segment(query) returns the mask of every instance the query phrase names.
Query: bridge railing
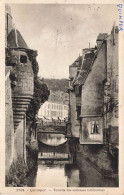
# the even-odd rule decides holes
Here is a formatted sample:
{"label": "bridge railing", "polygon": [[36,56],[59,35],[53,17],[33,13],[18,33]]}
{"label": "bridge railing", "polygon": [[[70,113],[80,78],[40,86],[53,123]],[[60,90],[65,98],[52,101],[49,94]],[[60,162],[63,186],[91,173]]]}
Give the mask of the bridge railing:
{"label": "bridge railing", "polygon": [[44,126],[66,126],[66,123],[64,122],[57,122],[59,121],[55,122],[57,121],[51,122],[42,121],[38,122],[38,123]]}
{"label": "bridge railing", "polygon": [[65,153],[61,153],[52,152],[48,153],[40,153],[38,157],[39,158],[69,158],[69,154]]}

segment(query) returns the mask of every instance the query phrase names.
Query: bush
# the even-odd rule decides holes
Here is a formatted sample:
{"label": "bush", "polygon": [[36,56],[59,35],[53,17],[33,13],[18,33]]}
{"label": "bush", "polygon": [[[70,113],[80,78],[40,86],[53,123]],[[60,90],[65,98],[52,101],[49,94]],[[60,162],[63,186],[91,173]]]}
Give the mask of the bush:
{"label": "bush", "polygon": [[6,176],[6,186],[11,187],[22,187],[27,186],[28,178],[28,168],[23,158],[21,157],[22,156],[18,157],[16,161],[13,162],[11,166],[7,175]]}
{"label": "bush", "polygon": [[39,77],[37,77],[36,79],[35,77],[34,84],[34,96],[30,103],[29,107],[26,114],[27,122],[28,120],[35,124],[35,117],[38,112],[39,109],[42,104],[46,101],[47,101],[50,93],[46,84],[43,83]]}
{"label": "bush", "polygon": [[45,84],[44,83],[40,77],[38,77],[39,66],[37,60],[36,61],[37,51],[31,50],[29,50],[28,53],[27,52],[29,58],[32,63],[32,67],[34,75],[34,94],[33,98],[30,103],[29,107],[27,111],[26,116],[27,121],[32,121],[32,126],[35,126],[36,121],[35,120],[35,116],[36,116],[41,105],[42,104],[46,101],[47,101],[49,96],[50,92],[48,89],[47,85]]}

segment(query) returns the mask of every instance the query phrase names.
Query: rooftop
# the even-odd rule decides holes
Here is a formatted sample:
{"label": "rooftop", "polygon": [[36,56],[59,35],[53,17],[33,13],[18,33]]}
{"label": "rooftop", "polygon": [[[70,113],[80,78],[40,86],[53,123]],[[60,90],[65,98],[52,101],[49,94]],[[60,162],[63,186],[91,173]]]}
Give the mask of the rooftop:
{"label": "rooftop", "polygon": [[22,48],[29,49],[29,48],[26,43],[21,34],[17,29],[12,29],[8,35],[7,38],[7,44],[9,48]]}
{"label": "rooftop", "polygon": [[108,35],[107,33],[100,33],[97,37],[97,41],[101,41],[105,39]]}
{"label": "rooftop", "polygon": [[74,62],[71,66],[81,66],[82,64],[82,56],[79,56]]}
{"label": "rooftop", "polygon": [[73,81],[73,85],[80,85],[84,83],[86,77],[88,72],[89,72],[92,62],[96,54],[96,50],[95,48],[93,49],[94,48],[90,49],[91,48],[84,50],[85,52],[83,62],[83,64],[78,75],[77,74],[77,78],[76,78],[74,83]]}

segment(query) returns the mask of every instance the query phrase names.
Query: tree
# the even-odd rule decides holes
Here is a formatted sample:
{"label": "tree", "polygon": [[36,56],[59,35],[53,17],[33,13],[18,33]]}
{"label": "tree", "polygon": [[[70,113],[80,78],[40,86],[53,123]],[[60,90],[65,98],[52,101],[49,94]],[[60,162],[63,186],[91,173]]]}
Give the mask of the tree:
{"label": "tree", "polygon": [[39,109],[42,104],[46,101],[47,101],[49,96],[50,92],[48,89],[47,85],[44,83],[40,77],[38,77],[39,66],[37,61],[36,60],[37,52],[32,50],[29,50],[28,53],[29,58],[32,63],[32,67],[34,75],[34,94],[33,98],[30,103],[29,107],[26,114],[27,121],[32,121],[32,125],[34,126],[36,122],[35,117],[38,112]]}
{"label": "tree", "polygon": [[34,80],[34,95],[33,99],[32,99],[27,112],[27,120],[31,120],[34,121],[36,114],[37,114],[40,107],[46,100],[47,102],[50,93],[46,84],[42,83],[41,79],[38,76],[37,79]]}

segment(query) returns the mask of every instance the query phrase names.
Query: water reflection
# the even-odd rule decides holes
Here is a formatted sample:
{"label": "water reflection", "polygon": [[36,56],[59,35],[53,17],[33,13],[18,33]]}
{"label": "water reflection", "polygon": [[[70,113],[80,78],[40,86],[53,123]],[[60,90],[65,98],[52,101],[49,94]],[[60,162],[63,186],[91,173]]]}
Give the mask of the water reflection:
{"label": "water reflection", "polygon": [[[62,187],[66,187],[67,185],[67,176],[65,176],[64,168],[64,164],[63,166],[55,166],[39,165],[38,170],[36,181],[36,186],[39,187],[59,187],[57,186]],[[42,176],[44,177],[41,177]]]}
{"label": "water reflection", "polygon": [[56,134],[42,133],[43,134],[38,134],[38,140],[43,143],[51,146],[57,146],[66,142],[67,141],[67,137],[66,139],[65,136],[62,134]]}
{"label": "water reflection", "polygon": [[[109,178],[105,178],[92,166],[88,163],[78,150],[76,146],[75,142],[69,144],[69,140],[59,145],[58,146],[55,142],[55,145],[52,144],[51,146],[46,144],[45,143],[40,141],[39,144],[38,166],[38,169],[36,174],[32,175],[31,180],[28,185],[31,187],[37,186],[35,187],[117,187],[118,183],[116,179]],[[54,143],[51,141],[55,135],[48,135],[47,139],[46,138],[46,134],[43,139],[43,140],[48,140],[50,141],[46,143]],[[56,142],[58,142],[57,140],[63,140],[63,135],[60,139],[60,134],[58,138],[57,136],[56,138]]]}

